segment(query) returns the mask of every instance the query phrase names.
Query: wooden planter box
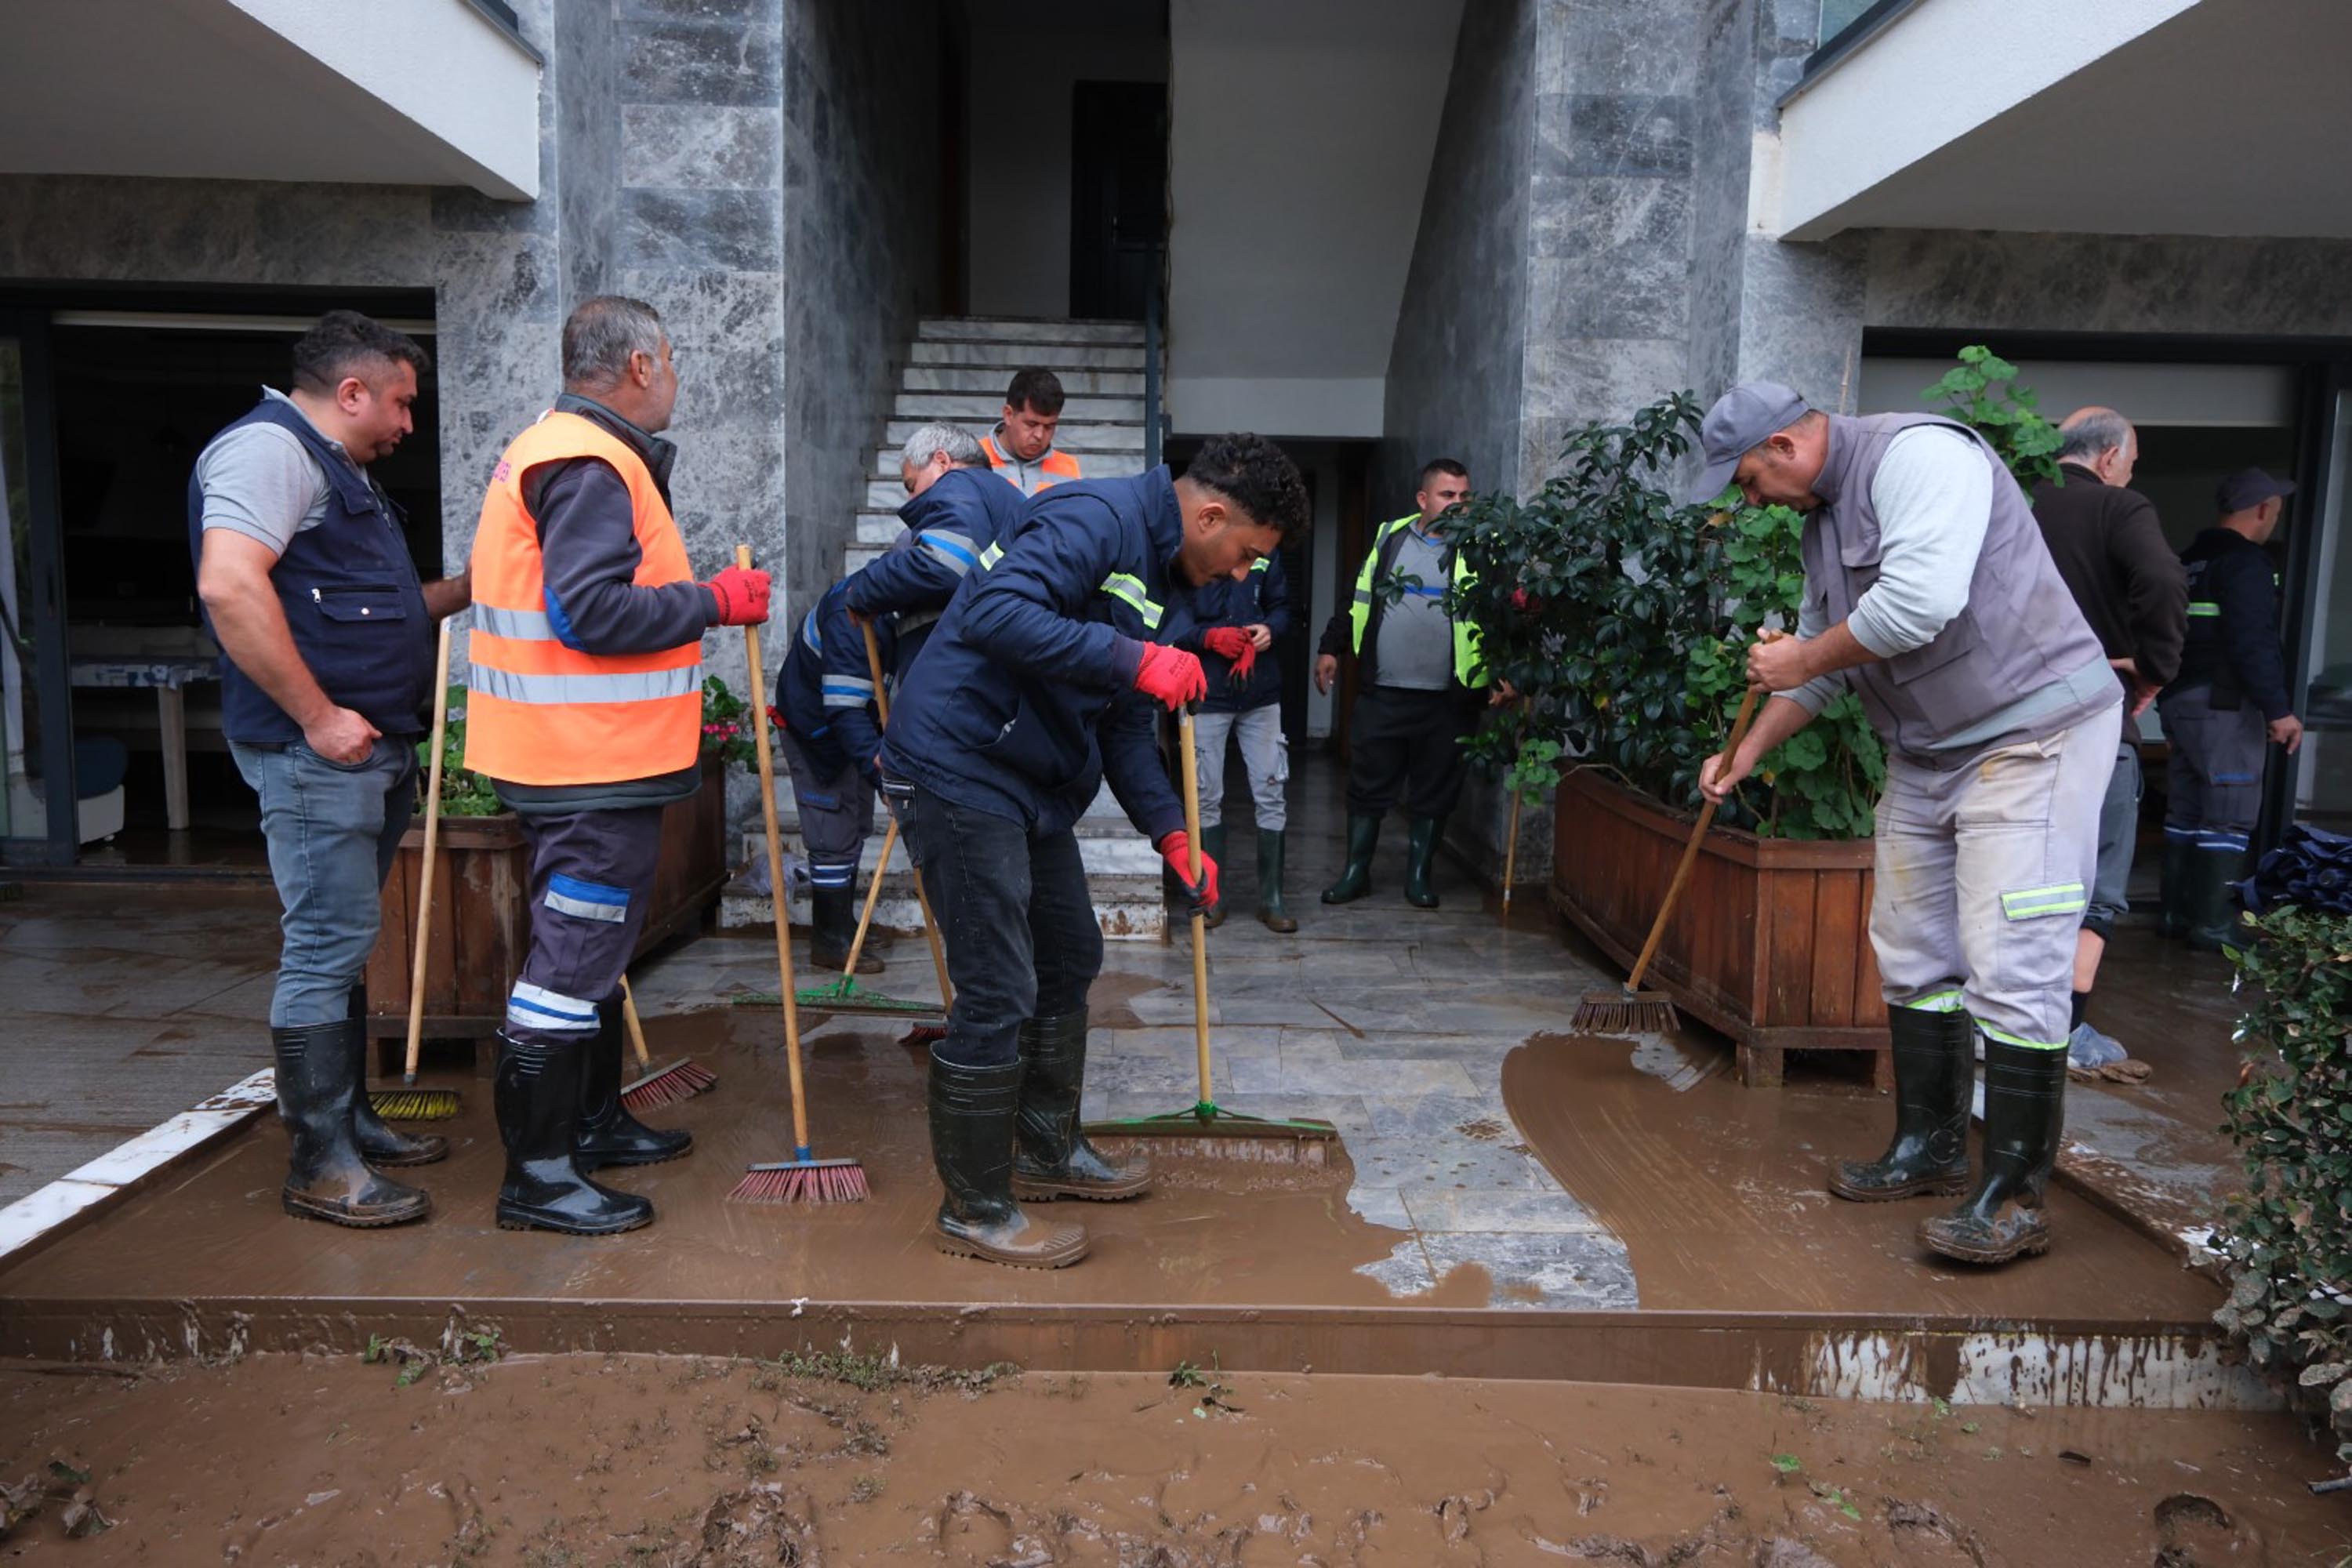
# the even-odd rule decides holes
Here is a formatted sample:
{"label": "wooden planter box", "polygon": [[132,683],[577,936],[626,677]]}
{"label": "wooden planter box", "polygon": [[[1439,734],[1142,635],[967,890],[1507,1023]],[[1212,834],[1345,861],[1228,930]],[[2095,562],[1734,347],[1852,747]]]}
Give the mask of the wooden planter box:
{"label": "wooden planter box", "polygon": [[[1777,1087],[1787,1049],[1847,1048],[1878,1052],[1873,1076],[1881,1088],[1892,1088],[1887,1016],[1867,931],[1874,847],[1868,841],[1829,842],[1765,838],[1740,830],[1710,830],[1643,986],[1669,993],[1681,1011],[1730,1036],[1738,1044],[1741,1077],[1751,1086]],[[1572,773],[1559,787],[1550,899],[1556,908],[1622,966],[1629,969],[1646,938],[1695,820],[1590,768]]]}
{"label": "wooden planter box", "polygon": [[[530,869],[528,846],[516,817],[506,814],[488,817],[442,819],[439,828],[425,1002],[424,1035],[432,1038],[482,1038],[493,1034],[504,1018],[508,995],[528,952]],[[720,761],[704,758],[702,786],[696,795],[665,808],[661,847],[648,918],[635,952],[642,952],[698,921],[727,879],[725,777]],[[425,827],[421,816],[411,825],[383,891],[381,931],[366,972],[371,1034],[395,1043],[405,1038]]]}

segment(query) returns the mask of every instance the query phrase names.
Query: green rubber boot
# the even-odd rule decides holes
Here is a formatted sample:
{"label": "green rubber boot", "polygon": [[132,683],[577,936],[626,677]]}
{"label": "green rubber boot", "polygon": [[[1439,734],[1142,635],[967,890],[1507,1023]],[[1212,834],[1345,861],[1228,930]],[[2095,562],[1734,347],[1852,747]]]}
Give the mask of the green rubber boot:
{"label": "green rubber boot", "polygon": [[2216,952],[2237,943],[2238,914],[2232,885],[2244,876],[2245,853],[2238,850],[2196,848],[2192,853],[2185,911],[2187,921],[2186,943],[2191,951]]}
{"label": "green rubber boot", "polygon": [[2166,835],[2161,867],[2159,934],[2166,939],[2180,940],[2188,936],[2189,926],[2189,892],[2192,876],[2191,864],[2197,853],[2194,842]]}
{"label": "green rubber boot", "polygon": [[1345,904],[1361,898],[1370,891],[1370,872],[1381,829],[1381,817],[1350,814],[1348,822],[1348,844],[1346,867],[1339,879],[1320,894],[1321,901],[1329,904]]}
{"label": "green rubber boot", "polygon": [[[1221,879],[1226,853],[1227,827],[1221,822],[1202,828],[1202,848],[1203,855],[1220,867]],[[1213,930],[1222,925],[1226,916],[1226,906],[1222,897],[1208,910],[1205,919],[1206,927]]]}
{"label": "green rubber boot", "polygon": [[1269,930],[1281,934],[1295,933],[1298,928],[1296,919],[1288,915],[1283,902],[1283,886],[1286,840],[1284,831],[1262,829],[1257,832],[1258,918]]}
{"label": "green rubber boot", "polygon": [[1407,871],[1404,890],[1406,900],[1415,908],[1434,909],[1439,907],[1440,900],[1433,887],[1433,866],[1437,845],[1442,840],[1444,818],[1413,818],[1409,825]]}
{"label": "green rubber boot", "polygon": [[1991,1266],[2046,1250],[2051,1237],[2043,1208],[2044,1193],[2061,1144],[2067,1059],[2066,1049],[2021,1047],[1988,1038],[1985,1065],[1985,1118],[1982,1172],[1974,1193],[1953,1213],[1922,1222],[1917,1236],[1929,1251],[1963,1262]]}
{"label": "green rubber boot", "polygon": [[1874,1161],[1836,1161],[1827,1185],[1832,1194],[1853,1202],[1884,1202],[1927,1194],[1957,1194],[1965,1191],[1969,1172],[1967,1140],[1974,1081],[1975,1022],[1964,1010],[1937,1011],[1898,1005],[1888,1008],[1895,1088],[1895,1126],[1887,1150]]}

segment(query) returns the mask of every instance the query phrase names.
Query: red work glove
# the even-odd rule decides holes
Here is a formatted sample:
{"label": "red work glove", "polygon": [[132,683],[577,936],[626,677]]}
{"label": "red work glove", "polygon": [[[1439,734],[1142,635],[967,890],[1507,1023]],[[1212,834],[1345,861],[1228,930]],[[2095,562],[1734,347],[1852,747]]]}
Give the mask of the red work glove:
{"label": "red work glove", "polygon": [[701,584],[713,595],[719,613],[718,626],[740,626],[763,624],[770,616],[771,576],[764,571],[730,566]]}
{"label": "red work glove", "polygon": [[1166,645],[1145,643],[1133,687],[1155,699],[1172,710],[1205,698],[1208,689],[1202,666],[1195,655]]}
{"label": "red work glove", "polygon": [[1246,684],[1258,654],[1255,640],[1247,630],[1239,627],[1219,626],[1203,633],[1202,643],[1210,650],[1231,662],[1230,683],[1235,685]]}
{"label": "red work glove", "polygon": [[1219,873],[1216,862],[1204,852],[1201,856],[1201,876],[1197,884],[1193,879],[1191,868],[1192,848],[1188,832],[1178,828],[1166,836],[1156,846],[1172,870],[1177,882],[1186,894],[1193,909],[1204,912],[1213,908],[1220,900]]}

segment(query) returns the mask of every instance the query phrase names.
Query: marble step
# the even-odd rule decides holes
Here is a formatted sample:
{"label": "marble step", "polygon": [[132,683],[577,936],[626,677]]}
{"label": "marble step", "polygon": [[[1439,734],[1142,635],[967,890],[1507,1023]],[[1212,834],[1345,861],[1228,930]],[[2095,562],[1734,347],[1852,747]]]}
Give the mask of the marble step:
{"label": "marble step", "polygon": [[856,514],[854,543],[887,546],[898,537],[905,526],[895,511],[862,510]]}
{"label": "marble step", "polygon": [[955,340],[983,342],[1010,342],[1141,347],[1146,331],[1140,322],[1021,318],[954,317],[923,319],[918,328],[918,339],[929,341]]}
{"label": "marble step", "polygon": [[895,510],[908,500],[902,481],[897,475],[897,458],[894,453],[891,458],[892,477],[886,479],[868,479],[863,505],[866,510]]}
{"label": "marble step", "polygon": [[[983,395],[991,405],[986,422],[992,426],[1010,379],[1010,369],[1004,365],[984,364],[908,364],[901,369],[898,383],[901,393],[924,392]],[[1144,391],[1144,375],[1139,366],[1131,370],[1052,367],[1069,396],[1112,396],[1139,398]]]}
{"label": "marble step", "polygon": [[1060,376],[1079,369],[1104,369],[1140,374],[1145,362],[1142,346],[1081,344],[1046,342],[958,339],[915,340],[908,347],[908,359],[911,366],[988,367],[1008,382],[1013,370],[1033,365],[1052,369]]}
{"label": "marble step", "polygon": [[[1003,408],[1002,388],[994,392],[974,393],[900,390],[896,395],[892,411],[895,418],[961,424],[979,435],[992,429]],[[1143,419],[1143,405],[1140,396],[1100,396],[1067,395],[1061,416],[1064,426],[1074,426],[1108,422],[1139,423]]]}
{"label": "marble step", "polygon": [[[1081,446],[1057,439],[1056,447],[1077,458],[1084,477],[1101,478],[1132,475],[1143,471],[1140,426],[1131,427],[1134,433],[1131,444],[1114,449],[1092,444]],[[906,499],[899,486],[901,446],[906,437],[901,433],[897,445],[877,447],[873,451],[869,482],[884,482],[895,490],[899,502]]]}
{"label": "marble step", "polygon": [[[1144,447],[1144,427],[1139,420],[1127,423],[1102,421],[1081,423],[1064,422],[1056,433],[1056,445],[1066,449],[1081,452],[1126,453],[1139,456]],[[885,442],[898,449],[927,420],[893,417],[886,426]],[[898,454],[894,450],[892,459],[894,467]]]}

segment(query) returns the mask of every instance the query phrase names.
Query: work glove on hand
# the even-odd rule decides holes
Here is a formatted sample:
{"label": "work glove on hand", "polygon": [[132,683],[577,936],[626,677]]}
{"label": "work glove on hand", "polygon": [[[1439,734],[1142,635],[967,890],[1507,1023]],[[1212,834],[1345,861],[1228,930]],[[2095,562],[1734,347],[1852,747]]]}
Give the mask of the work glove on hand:
{"label": "work glove on hand", "polygon": [[1204,852],[1201,856],[1201,878],[1196,884],[1192,879],[1191,865],[1192,847],[1188,832],[1178,828],[1162,837],[1156,846],[1171,869],[1177,883],[1186,895],[1191,909],[1204,912],[1218,904],[1220,890],[1217,863]]}
{"label": "work glove on hand", "polygon": [[1203,647],[1231,662],[1229,684],[1241,685],[1247,682],[1258,654],[1256,643],[1246,629],[1232,626],[1218,626],[1206,631],[1202,637]]}
{"label": "work glove on hand", "polygon": [[1165,645],[1145,643],[1132,686],[1165,705],[1171,711],[1205,698],[1207,691],[1205,674],[1199,658],[1193,654]]}
{"label": "work glove on hand", "polygon": [[718,625],[733,626],[761,624],[769,619],[770,610],[771,576],[764,571],[731,566],[720,571],[715,577],[700,584],[712,594],[719,614]]}

